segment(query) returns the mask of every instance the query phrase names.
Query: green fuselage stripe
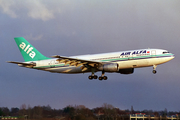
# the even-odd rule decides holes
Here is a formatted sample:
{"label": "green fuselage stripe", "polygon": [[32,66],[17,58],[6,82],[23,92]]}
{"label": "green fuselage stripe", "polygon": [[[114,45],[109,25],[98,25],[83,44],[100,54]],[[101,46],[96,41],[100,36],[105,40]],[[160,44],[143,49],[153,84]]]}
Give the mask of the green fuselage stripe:
{"label": "green fuselage stripe", "polygon": [[[123,57],[125,58],[119,58],[111,59],[107,59],[103,60],[105,59],[98,61],[101,62],[114,62],[123,61],[132,60],[147,59],[157,58],[164,57],[169,57],[174,55],[172,54],[161,54],[159,55],[153,55],[139,56],[133,56],[135,57],[131,56],[126,56],[128,57],[124,56]],[[62,67],[68,67],[69,65],[70,64],[65,65],[65,63],[60,63],[62,64],[58,64],[43,66],[34,67],[32,68],[39,69],[47,68]]]}

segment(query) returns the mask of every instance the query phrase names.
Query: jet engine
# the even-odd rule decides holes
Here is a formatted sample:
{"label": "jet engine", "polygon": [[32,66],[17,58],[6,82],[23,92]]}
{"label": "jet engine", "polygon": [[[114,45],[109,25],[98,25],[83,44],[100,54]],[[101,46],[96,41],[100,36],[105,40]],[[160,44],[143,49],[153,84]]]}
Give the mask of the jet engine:
{"label": "jet engine", "polygon": [[118,73],[125,74],[132,74],[134,72],[134,68],[130,68],[128,69],[119,69]]}
{"label": "jet engine", "polygon": [[98,67],[98,70],[106,72],[118,72],[119,71],[118,64],[114,63],[110,64],[105,64]]}

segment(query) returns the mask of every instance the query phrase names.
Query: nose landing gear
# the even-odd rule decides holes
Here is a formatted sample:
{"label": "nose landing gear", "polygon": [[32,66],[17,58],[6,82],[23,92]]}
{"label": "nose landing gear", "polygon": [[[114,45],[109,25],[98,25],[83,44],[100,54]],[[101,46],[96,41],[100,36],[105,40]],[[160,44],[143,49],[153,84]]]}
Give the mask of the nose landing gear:
{"label": "nose landing gear", "polygon": [[155,70],[153,70],[153,74],[156,74],[158,72]]}
{"label": "nose landing gear", "polygon": [[155,74],[157,73],[156,69],[157,65],[153,65],[153,72],[152,70],[153,74]]}

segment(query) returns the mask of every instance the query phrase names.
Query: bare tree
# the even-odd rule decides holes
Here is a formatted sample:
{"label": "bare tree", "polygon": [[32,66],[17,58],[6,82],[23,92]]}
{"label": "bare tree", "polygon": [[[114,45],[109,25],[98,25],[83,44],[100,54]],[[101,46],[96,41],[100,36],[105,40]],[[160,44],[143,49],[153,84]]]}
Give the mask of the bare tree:
{"label": "bare tree", "polygon": [[42,115],[43,111],[42,107],[40,106],[35,106],[33,109],[33,115],[32,115],[34,119],[39,119],[43,117]]}

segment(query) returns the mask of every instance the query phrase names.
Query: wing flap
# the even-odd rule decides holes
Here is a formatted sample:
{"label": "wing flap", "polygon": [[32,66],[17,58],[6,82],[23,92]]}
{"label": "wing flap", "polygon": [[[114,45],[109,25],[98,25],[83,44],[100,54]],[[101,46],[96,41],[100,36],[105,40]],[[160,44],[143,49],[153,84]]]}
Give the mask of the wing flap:
{"label": "wing flap", "polygon": [[[74,66],[78,67],[83,65],[85,68],[85,64],[86,65],[93,67],[96,67],[103,64],[107,64],[109,62],[104,62],[98,61],[88,60],[75,58],[67,57],[56,55],[50,57],[57,58],[57,62],[58,60],[61,64],[62,62],[66,64],[65,65],[69,64],[70,66]],[[85,69],[84,67],[83,69]]]}
{"label": "wing flap", "polygon": [[102,62],[95,61],[89,60],[80,59],[76,58],[65,57],[57,55],[53,56],[50,56],[54,58],[59,58],[58,62],[59,60],[63,60],[74,61],[72,60],[76,61],[80,61],[82,63],[83,62],[94,63],[101,64]]}

